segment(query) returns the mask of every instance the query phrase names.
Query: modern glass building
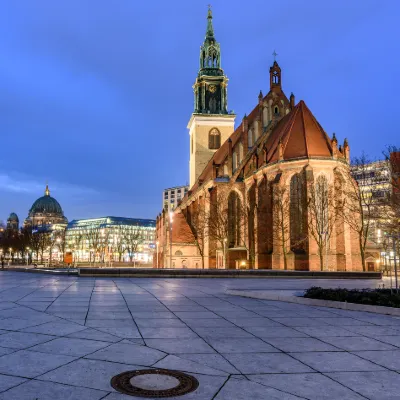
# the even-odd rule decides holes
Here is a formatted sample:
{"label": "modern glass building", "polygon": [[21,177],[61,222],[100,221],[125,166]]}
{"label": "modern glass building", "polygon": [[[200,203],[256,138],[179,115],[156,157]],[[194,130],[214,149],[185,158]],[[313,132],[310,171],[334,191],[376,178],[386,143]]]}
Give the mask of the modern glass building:
{"label": "modern glass building", "polygon": [[155,231],[156,221],[148,219],[140,219],[109,216],[105,217],[89,219],[73,220],[68,224],[66,232],[66,252],[72,253],[75,262],[127,262],[152,263],[153,255],[155,248]]}

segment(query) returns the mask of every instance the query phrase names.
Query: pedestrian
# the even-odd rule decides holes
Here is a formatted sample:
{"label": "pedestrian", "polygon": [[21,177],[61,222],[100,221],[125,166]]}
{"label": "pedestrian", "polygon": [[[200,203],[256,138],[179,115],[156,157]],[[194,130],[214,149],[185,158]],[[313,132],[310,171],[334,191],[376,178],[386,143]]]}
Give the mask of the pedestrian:
{"label": "pedestrian", "polygon": [[3,257],[2,255],[1,260],[2,269],[4,269],[4,255]]}

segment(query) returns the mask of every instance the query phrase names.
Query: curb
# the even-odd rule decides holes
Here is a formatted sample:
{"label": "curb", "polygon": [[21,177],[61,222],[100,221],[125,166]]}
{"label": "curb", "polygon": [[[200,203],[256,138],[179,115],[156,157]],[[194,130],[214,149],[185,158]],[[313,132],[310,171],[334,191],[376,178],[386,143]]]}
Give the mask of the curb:
{"label": "curb", "polygon": [[78,276],[78,271],[76,270],[70,269],[70,271],[66,270],[60,270],[44,269],[22,268],[7,268],[5,269],[0,269],[0,272],[5,272],[9,271],[11,272],[32,273],[42,274],[59,275],[74,276]]}
{"label": "curb", "polygon": [[162,269],[120,268],[95,268],[79,268],[79,276],[84,277],[121,277],[172,278],[262,278],[317,279],[381,279],[382,275],[378,272],[332,272],[310,271],[295,271],[273,270],[256,269],[250,270],[189,269]]}
{"label": "curb", "polygon": [[387,315],[400,316],[400,308],[387,307],[383,306],[377,306],[360,304],[334,301],[314,299],[306,298],[302,297],[281,295],[265,292],[267,291],[252,291],[228,289],[225,293],[231,295],[251,298],[265,300],[279,301],[312,306],[333,308],[354,311],[360,311]]}

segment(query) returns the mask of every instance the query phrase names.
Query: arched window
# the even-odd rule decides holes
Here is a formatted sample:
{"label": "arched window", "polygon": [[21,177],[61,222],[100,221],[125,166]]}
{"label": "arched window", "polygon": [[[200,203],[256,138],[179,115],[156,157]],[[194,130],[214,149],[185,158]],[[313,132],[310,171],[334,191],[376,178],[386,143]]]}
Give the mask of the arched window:
{"label": "arched window", "polygon": [[233,152],[232,159],[232,170],[235,171],[237,167],[238,163],[237,162],[237,156],[236,152]]}
{"label": "arched window", "polygon": [[279,114],[279,110],[278,106],[275,106],[274,109],[274,114],[277,115]]}
{"label": "arched window", "polygon": [[191,153],[193,153],[193,134],[191,137]]}
{"label": "arched window", "polygon": [[248,132],[248,146],[249,148],[253,146],[254,142],[253,141],[253,133],[251,129]]}
{"label": "arched window", "polygon": [[183,255],[182,251],[178,250],[175,252],[175,256],[182,256]]}
{"label": "arched window", "polygon": [[276,70],[273,74],[272,80],[274,84],[279,84],[279,75],[277,71]]}
{"label": "arched window", "polygon": [[327,235],[328,228],[328,214],[329,210],[328,203],[328,181],[325,175],[320,175],[317,179],[315,185],[315,198],[316,218],[316,222],[320,231],[320,235]]}
{"label": "arched window", "polygon": [[214,128],[210,130],[209,135],[209,149],[219,149],[221,144],[221,135],[218,129],[216,128]]}
{"label": "arched window", "polygon": [[304,239],[304,235],[305,231],[304,226],[305,200],[305,195],[303,183],[302,178],[300,174],[296,174],[291,178],[290,185],[290,229],[291,249],[295,251],[303,248],[302,243]]}
{"label": "arched window", "polygon": [[234,191],[229,194],[228,200],[228,247],[231,248],[235,247],[240,246],[241,242],[241,238],[240,225],[241,219],[243,216],[242,214],[241,201],[238,194]]}

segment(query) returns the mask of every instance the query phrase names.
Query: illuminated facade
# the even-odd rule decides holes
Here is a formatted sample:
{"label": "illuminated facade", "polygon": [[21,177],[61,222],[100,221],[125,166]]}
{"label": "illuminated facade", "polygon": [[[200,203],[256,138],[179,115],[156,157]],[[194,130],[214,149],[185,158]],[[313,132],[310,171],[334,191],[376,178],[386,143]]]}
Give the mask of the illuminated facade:
{"label": "illuminated facade", "polygon": [[[352,175],[357,182],[361,191],[369,198],[372,197],[370,204],[367,199],[365,203],[369,205],[379,205],[382,199],[387,198],[390,194],[392,189],[390,165],[389,160],[380,160],[378,161],[369,163],[364,165],[352,167]],[[371,242],[378,245],[382,243],[382,233],[380,226],[379,220],[371,221],[369,239]],[[368,215],[367,210],[365,215]],[[376,213],[378,216],[379,212]]]}
{"label": "illuminated facade", "polygon": [[50,195],[50,190],[47,184],[44,195],[36,200],[29,211],[28,217],[24,220],[24,226],[30,226],[34,228],[41,228],[45,227],[50,230],[57,229],[64,229],[67,225],[68,221],[64,214],[60,204],[55,198]]}
{"label": "illuminated facade", "polygon": [[330,138],[302,99],[296,104],[294,94],[287,97],[282,88],[282,71],[275,58],[269,70],[269,87],[266,96],[260,91],[249,114],[245,115],[240,124],[234,129],[235,116],[227,107],[227,79],[221,67],[220,47],[214,36],[211,10],[208,11],[206,36],[200,55],[200,67],[194,87],[194,109],[188,125],[190,140],[190,186],[187,194],[171,214],[163,210],[157,219],[157,235],[159,268],[242,268],[323,271],[353,271],[362,270],[360,251],[356,236],[345,220],[336,218],[338,205],[342,205],[350,184],[349,175],[350,148],[347,139],[340,145],[335,135]]}
{"label": "illuminated facade", "polygon": [[100,218],[73,220],[68,224],[66,234],[66,252],[72,252],[75,262],[128,262],[151,263],[155,247],[155,221],[147,219],[139,219],[109,216]]}

